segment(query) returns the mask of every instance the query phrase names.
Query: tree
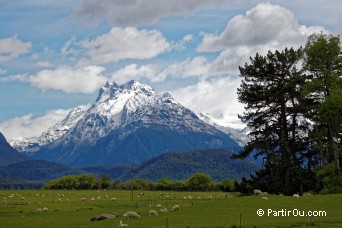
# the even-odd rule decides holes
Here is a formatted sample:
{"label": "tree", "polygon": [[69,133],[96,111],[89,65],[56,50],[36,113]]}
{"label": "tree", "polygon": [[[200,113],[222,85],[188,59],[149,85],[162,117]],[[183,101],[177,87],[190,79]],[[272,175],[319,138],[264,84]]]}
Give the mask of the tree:
{"label": "tree", "polygon": [[92,189],[94,188],[96,184],[96,180],[94,175],[90,174],[83,174],[79,176],[78,175],[79,184],[78,189]]}
{"label": "tree", "polygon": [[[270,178],[265,182],[274,188],[270,190],[276,193],[284,191],[285,183],[285,170],[295,167],[299,167],[305,163],[307,144],[306,136],[307,124],[302,121],[304,111],[301,104],[303,100],[301,96],[303,85],[305,81],[305,76],[302,69],[296,69],[303,55],[302,49],[296,50],[287,48],[281,52],[277,51],[273,52],[269,51],[267,55],[263,56],[256,54],[255,58],[250,58],[251,64],[246,63],[244,67],[239,67],[240,75],[243,79],[240,88],[238,88],[238,98],[241,103],[245,104],[245,112],[238,117],[252,130],[249,135],[251,139],[245,148],[235,157],[244,158],[254,152],[256,157],[263,157],[266,161],[265,166],[266,172],[257,173],[264,176],[254,177],[257,178]],[[298,186],[302,183],[296,183]]]}
{"label": "tree", "polygon": [[303,93],[310,102],[310,109],[307,113],[306,117],[311,119],[315,125],[314,129],[311,133],[311,145],[320,152],[321,160],[324,164],[334,161],[337,173],[340,173],[339,156],[339,152],[341,149],[341,115],[342,77],[342,56],[340,38],[336,36],[321,34],[314,34],[309,37],[304,50],[304,57],[305,69],[309,72],[310,76],[305,84],[305,88]]}
{"label": "tree", "polygon": [[100,186],[101,189],[106,189],[110,187],[111,185],[111,183],[110,176],[106,174],[102,174],[100,177],[100,182],[99,180]]}
{"label": "tree", "polygon": [[209,190],[211,185],[213,184],[213,180],[212,179],[208,174],[202,173],[197,173],[190,177],[187,181],[189,190],[198,191],[202,191]]}

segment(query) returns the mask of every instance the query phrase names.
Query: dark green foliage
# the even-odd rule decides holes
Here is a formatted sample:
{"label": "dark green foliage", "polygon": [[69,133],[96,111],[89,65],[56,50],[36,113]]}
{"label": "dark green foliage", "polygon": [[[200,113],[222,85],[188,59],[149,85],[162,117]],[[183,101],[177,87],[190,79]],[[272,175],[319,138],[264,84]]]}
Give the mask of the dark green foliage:
{"label": "dark green foliage", "polygon": [[334,161],[337,173],[340,173],[340,164],[342,160],[341,155],[341,139],[342,127],[341,115],[342,105],[342,52],[340,40],[339,36],[326,35],[322,33],[320,34],[314,34],[309,37],[305,49],[305,54],[304,58],[305,68],[310,74],[308,79],[305,84],[303,94],[308,101],[308,111],[305,116],[315,122],[315,128],[310,132],[310,136],[312,148],[316,150],[320,156],[320,160],[324,164]]}
{"label": "dark green foliage", "polygon": [[211,188],[213,184],[213,180],[212,179],[208,174],[202,173],[198,173],[194,175],[187,180],[188,189],[192,191],[199,191],[212,190],[209,188]]}
{"label": "dark green foliage", "polygon": [[[305,111],[301,106],[301,93],[305,80],[305,76],[297,66],[302,57],[303,53],[301,49],[295,50],[287,48],[283,51],[268,52],[267,56],[261,56],[257,53],[255,58],[251,58],[251,63],[239,68],[242,79],[242,83],[238,91],[239,101],[245,104],[246,112],[238,117],[249,126],[251,130],[250,135],[252,139],[237,157],[245,158],[250,155],[252,151],[256,151],[255,156],[264,158],[265,162],[264,167],[265,171],[257,172],[254,178],[258,182],[262,179],[266,182],[261,185],[268,185],[272,186],[271,192],[283,192],[286,185],[286,175],[290,178],[286,171],[292,167],[300,167],[306,160],[306,150],[308,146],[305,134],[307,127],[306,123],[299,121]],[[248,189],[242,189],[243,192]],[[262,183],[254,183],[258,185]]]}
{"label": "dark green foliage", "polygon": [[[202,151],[196,151],[180,153],[166,153],[142,163],[142,164],[135,166],[134,177],[152,181],[156,181],[162,178],[167,178],[173,180],[183,180],[197,173],[206,173],[211,176],[214,181],[221,181],[224,179],[236,179],[241,180],[242,177],[251,175],[257,168],[257,166],[246,160],[237,160],[231,159],[232,153],[224,150],[204,150]],[[122,180],[130,180],[130,173],[125,174],[127,175],[121,177]]]}
{"label": "dark green foliage", "polygon": [[334,164],[330,163],[316,170],[316,173],[317,177],[323,186],[323,189],[319,192],[323,194],[342,193],[342,175],[340,175],[336,174],[335,169],[336,168]]}

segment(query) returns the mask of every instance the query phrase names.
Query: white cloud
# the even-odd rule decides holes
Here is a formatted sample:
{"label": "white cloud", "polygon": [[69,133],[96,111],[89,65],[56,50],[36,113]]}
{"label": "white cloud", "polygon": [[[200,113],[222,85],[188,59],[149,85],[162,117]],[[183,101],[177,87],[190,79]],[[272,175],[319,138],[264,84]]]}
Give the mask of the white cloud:
{"label": "white cloud", "polygon": [[4,134],[7,139],[18,138],[31,138],[40,136],[42,132],[46,130],[58,122],[64,119],[70,110],[59,109],[57,110],[52,110],[47,112],[42,116],[35,118],[34,119],[33,114],[23,115],[25,116],[16,117],[0,122],[0,131]]}
{"label": "white cloud", "polygon": [[130,64],[116,71],[112,74],[111,80],[119,84],[122,84],[130,80],[139,80],[143,78],[146,78],[151,80],[152,81],[159,81],[156,77],[156,70],[153,66],[149,65],[143,65],[139,67],[138,66],[137,64]]}
{"label": "white cloud", "polygon": [[144,30],[146,29],[139,30],[133,27],[129,27],[123,28],[115,27],[108,33],[97,37],[93,40],[87,40],[80,42],[80,46],[85,49],[87,55],[93,64],[101,64],[115,62],[126,59],[150,59],[168,50],[170,45],[160,31],[154,30]]}
{"label": "white cloud", "polygon": [[282,46],[286,45],[291,46],[298,46],[302,44],[306,41],[307,36],[314,32],[326,31],[323,27],[308,27],[303,25],[299,25],[295,15],[289,10],[283,7],[277,5],[273,5],[269,3],[260,3],[255,7],[247,11],[245,15],[240,15],[236,16],[229,21],[224,31],[220,35],[212,34],[204,34],[203,40],[198,49],[200,51],[218,51],[239,46],[254,46],[267,45]]}
{"label": "white cloud", "polygon": [[28,53],[31,51],[32,45],[30,42],[24,42],[18,39],[15,36],[13,37],[2,39],[0,41],[0,62],[3,62],[8,61],[12,59],[14,59],[20,56],[21,55]]}
{"label": "white cloud", "polygon": [[92,93],[98,90],[108,79],[108,78],[101,74],[105,71],[105,67],[95,66],[90,66],[78,68],[73,68],[66,66],[62,66],[58,68],[53,70],[43,70],[39,72],[35,75],[15,75],[9,77],[5,80],[20,81],[28,83],[40,89],[45,90],[49,90],[49,89],[62,91],[66,93]]}
{"label": "white cloud", "polygon": [[136,1],[119,0],[115,1],[111,0],[82,0],[79,5],[75,10],[75,14],[79,21],[88,23],[86,25],[98,25],[102,20],[106,19],[111,25],[128,26],[134,26],[144,24],[149,24],[157,22],[161,18],[169,16],[176,16],[187,15],[204,6],[221,4],[231,2],[231,0],[171,0],[160,0],[156,1],[146,0],[134,0]]}
{"label": "white cloud", "polygon": [[236,16],[229,21],[224,31],[220,35],[212,34],[204,34],[202,42],[198,47],[198,51],[203,52],[214,52],[221,51],[217,59],[212,62],[212,71],[219,73],[238,73],[238,66],[241,66],[257,53],[264,55],[270,50],[281,50],[287,47],[297,48],[304,45],[308,36],[313,33],[328,32],[325,28],[317,26],[309,26],[300,25],[292,12],[286,8],[268,3],[260,3],[255,7],[247,11],[245,15],[240,15]]}
{"label": "white cloud", "polygon": [[167,77],[179,78],[194,77],[206,77],[211,75],[211,72],[209,72],[210,66],[206,57],[202,56],[197,56],[192,59],[188,59],[181,62],[178,62],[171,65],[167,67],[160,72],[158,74],[158,78],[163,80]]}
{"label": "white cloud", "polygon": [[202,112],[210,115],[216,119],[223,120],[231,127],[239,128],[244,126],[240,121],[236,115],[241,114],[244,110],[243,105],[238,102],[237,97],[237,89],[239,86],[241,81],[239,78],[223,77],[220,78],[213,78],[209,80],[200,80],[197,84],[182,88],[172,91],[173,97],[183,105],[189,108],[197,113]]}

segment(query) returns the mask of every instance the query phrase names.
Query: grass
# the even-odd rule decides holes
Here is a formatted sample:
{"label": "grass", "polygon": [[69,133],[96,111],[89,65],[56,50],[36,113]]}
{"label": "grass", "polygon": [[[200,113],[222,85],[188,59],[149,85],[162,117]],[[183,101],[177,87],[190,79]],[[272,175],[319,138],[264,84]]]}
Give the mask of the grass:
{"label": "grass", "polygon": [[[31,190],[15,191],[0,191],[1,202],[0,209],[0,227],[23,227],[27,228],[32,227],[117,227],[120,220],[132,227],[182,227],[241,227],[278,227],[305,227],[311,225],[318,227],[342,227],[342,194],[328,195],[317,195],[295,198],[283,196],[269,195],[267,200],[262,200],[260,196],[235,197],[221,192],[161,192],[147,192],[143,192],[144,196],[137,198],[139,192],[134,192],[134,200],[131,201],[131,191],[99,191],[95,190],[87,191],[57,191]],[[313,217],[313,224],[309,224],[309,218],[305,216],[295,216],[291,214],[287,216],[267,216],[268,208],[278,212],[283,209],[291,212],[296,209],[301,212],[316,211],[325,211],[327,216]],[[92,222],[90,218],[105,212],[116,212],[120,217],[114,219]],[[139,213],[141,218],[137,220],[121,217],[126,211],[135,211]],[[159,203],[168,208],[169,213],[162,213],[154,206]],[[157,210],[159,217],[149,217],[149,209]],[[170,210],[175,204],[179,204],[181,209],[177,213]],[[258,209],[262,209],[266,212],[264,216],[258,216],[256,213]],[[40,212],[36,209],[46,207],[48,212]],[[80,201],[83,197],[88,199],[84,202]],[[6,205],[2,202],[6,197]],[[96,201],[90,201],[93,196]],[[117,201],[111,201],[114,196]],[[171,196],[167,200],[166,196]]]}

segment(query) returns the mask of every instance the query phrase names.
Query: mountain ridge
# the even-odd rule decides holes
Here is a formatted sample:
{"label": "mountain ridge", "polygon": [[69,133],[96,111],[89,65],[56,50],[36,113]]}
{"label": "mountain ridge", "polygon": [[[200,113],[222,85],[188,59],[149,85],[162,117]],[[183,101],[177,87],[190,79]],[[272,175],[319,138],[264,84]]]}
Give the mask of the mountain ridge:
{"label": "mountain ridge", "polygon": [[31,156],[36,159],[43,159],[77,167],[89,165],[114,164],[136,162],[140,162],[168,151],[174,151],[179,152],[197,150],[195,149],[229,148],[234,151],[240,150],[240,146],[226,134],[212,126],[199,119],[197,115],[174,100],[170,93],[157,94],[151,87],[135,81],[131,81],[120,86],[115,83],[108,82],[99,91],[98,97],[93,105],[86,111],[82,115],[76,124],[63,135],[53,142],[44,146]]}

